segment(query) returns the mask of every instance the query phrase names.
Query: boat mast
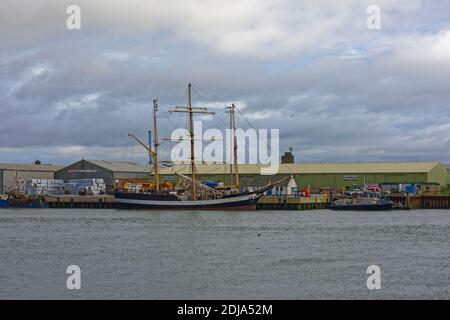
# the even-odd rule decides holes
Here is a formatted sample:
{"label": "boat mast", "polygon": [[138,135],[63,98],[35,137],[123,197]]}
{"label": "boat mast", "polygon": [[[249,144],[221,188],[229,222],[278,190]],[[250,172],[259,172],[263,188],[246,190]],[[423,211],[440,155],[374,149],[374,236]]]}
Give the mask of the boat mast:
{"label": "boat mast", "polygon": [[154,173],[156,181],[156,192],[159,193],[160,191],[160,184],[158,168],[158,152],[159,144],[158,139],[157,122],[158,100],[154,98],[153,103],[153,128],[154,134],[153,132],[154,138],[154,158],[153,156]]}
{"label": "boat mast", "polygon": [[238,167],[237,152],[238,148],[237,141],[236,127],[235,110],[236,107],[233,103],[230,108],[229,106],[230,112],[232,129],[233,133],[233,149],[234,165],[235,183],[235,187],[238,191],[240,189],[240,185]]}
{"label": "boat mast", "polygon": [[192,196],[193,200],[197,199],[196,198],[196,186],[195,165],[195,148],[193,118],[192,102],[191,87],[191,83],[189,83],[188,88],[188,103],[189,121],[190,143],[190,150],[191,156],[190,154],[191,162],[191,176],[192,182],[191,180]]}
{"label": "boat mast", "polygon": [[174,109],[169,112],[174,112],[189,113],[189,130],[190,140],[191,176],[191,180],[192,196],[193,200],[196,200],[196,178],[195,155],[195,143],[194,128],[193,117],[194,113],[207,114],[214,115],[214,112],[209,112],[207,108],[192,107],[192,86],[189,82],[188,89],[188,107],[178,106]]}
{"label": "boat mast", "polygon": [[[230,131],[230,144],[229,148],[230,152],[229,164],[230,174],[230,181],[229,186],[233,185],[233,165],[232,154],[232,150],[233,130],[232,132],[233,125],[233,121],[232,114],[231,110],[229,111],[227,111],[225,112],[230,114],[230,125],[229,123]],[[229,107],[227,107],[227,109],[232,109]]]}

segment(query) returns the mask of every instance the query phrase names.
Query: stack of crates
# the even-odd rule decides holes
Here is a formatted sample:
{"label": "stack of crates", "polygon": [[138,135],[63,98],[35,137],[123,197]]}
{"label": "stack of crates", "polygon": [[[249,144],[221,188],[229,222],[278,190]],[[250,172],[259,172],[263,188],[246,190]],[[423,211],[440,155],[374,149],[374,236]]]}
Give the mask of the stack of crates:
{"label": "stack of crates", "polygon": [[64,181],[55,179],[27,179],[20,181],[19,187],[20,185],[20,192],[25,195],[36,196],[43,195],[41,196],[52,195],[64,195]]}
{"label": "stack of crates", "polygon": [[82,194],[97,195],[106,193],[106,185],[103,179],[96,178],[94,179],[71,179],[65,184],[66,188],[66,194]]}
{"label": "stack of crates", "polygon": [[65,192],[65,194],[71,195],[75,195],[76,193],[76,183],[70,182],[68,182],[64,184]]}

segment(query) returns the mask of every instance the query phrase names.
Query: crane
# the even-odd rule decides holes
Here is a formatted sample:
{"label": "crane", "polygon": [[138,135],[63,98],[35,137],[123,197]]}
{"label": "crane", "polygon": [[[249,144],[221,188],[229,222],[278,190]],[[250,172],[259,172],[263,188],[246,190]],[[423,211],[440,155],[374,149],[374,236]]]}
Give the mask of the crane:
{"label": "crane", "polygon": [[154,173],[156,181],[156,190],[159,194],[160,190],[160,187],[158,169],[158,157],[156,152],[155,152],[143,142],[139,139],[132,133],[129,133],[128,136],[135,140],[135,141],[147,150],[148,154],[152,157],[153,161]]}

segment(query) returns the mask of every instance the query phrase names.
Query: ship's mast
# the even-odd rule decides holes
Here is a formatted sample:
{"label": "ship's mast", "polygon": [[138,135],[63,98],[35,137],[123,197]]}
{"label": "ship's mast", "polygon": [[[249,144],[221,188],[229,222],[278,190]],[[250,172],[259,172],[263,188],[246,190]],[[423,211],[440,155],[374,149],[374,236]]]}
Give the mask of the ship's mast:
{"label": "ship's mast", "polygon": [[233,148],[234,166],[235,182],[235,186],[238,191],[240,189],[240,185],[238,168],[237,149],[238,151],[237,138],[236,129],[235,108],[236,108],[234,104],[232,104],[230,108],[229,106],[230,111],[232,128],[233,134],[233,144],[234,144]]}
{"label": "ship's mast", "polygon": [[191,170],[191,176],[192,182],[191,180],[192,196],[193,200],[197,199],[196,198],[196,186],[195,165],[195,151],[194,130],[193,119],[192,102],[191,87],[191,83],[189,83],[188,88],[188,99],[189,121],[190,142],[190,146]]}
{"label": "ship's mast", "polygon": [[[230,178],[230,182],[229,184],[230,186],[234,184],[233,179],[233,159],[232,161],[233,153],[232,149],[233,139],[233,130],[232,132],[233,124],[233,118],[231,110],[230,111],[226,111],[226,113],[229,113],[230,117],[229,121],[230,133],[230,144],[229,148],[230,152],[229,162]],[[232,109],[229,107],[227,107],[227,109]]]}
{"label": "ship's mast", "polygon": [[153,159],[154,169],[154,173],[156,181],[156,190],[158,194],[160,191],[160,185],[158,167],[158,154],[159,144],[158,139],[157,122],[158,100],[154,98],[153,103],[153,128],[154,134],[153,132],[154,138],[154,155]]}
{"label": "ship's mast", "polygon": [[195,141],[194,128],[193,117],[194,113],[209,114],[213,115],[215,112],[210,112],[205,108],[192,107],[192,86],[189,82],[188,89],[188,106],[186,107],[178,106],[170,112],[180,112],[189,114],[189,120],[190,150],[191,156],[190,154],[191,164],[191,179],[192,199],[196,200],[196,178],[195,155]]}

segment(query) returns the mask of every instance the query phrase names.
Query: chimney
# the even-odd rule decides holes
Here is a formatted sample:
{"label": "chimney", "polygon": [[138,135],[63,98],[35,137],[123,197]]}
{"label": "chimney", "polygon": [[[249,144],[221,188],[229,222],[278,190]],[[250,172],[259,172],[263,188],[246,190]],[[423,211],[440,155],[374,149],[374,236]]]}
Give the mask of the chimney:
{"label": "chimney", "polygon": [[292,147],[289,147],[289,152],[285,152],[284,155],[281,156],[281,163],[284,164],[290,164],[294,163],[294,157],[292,153]]}

